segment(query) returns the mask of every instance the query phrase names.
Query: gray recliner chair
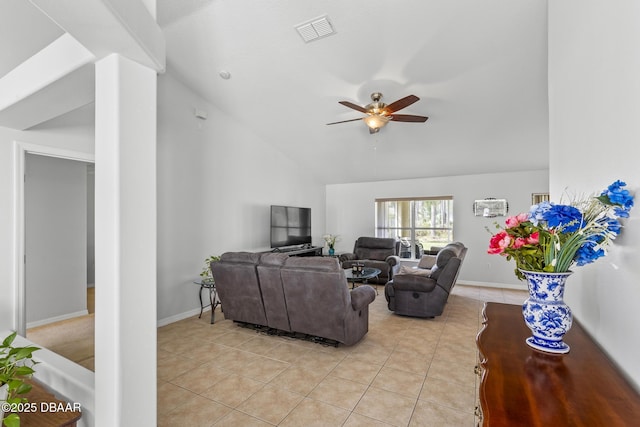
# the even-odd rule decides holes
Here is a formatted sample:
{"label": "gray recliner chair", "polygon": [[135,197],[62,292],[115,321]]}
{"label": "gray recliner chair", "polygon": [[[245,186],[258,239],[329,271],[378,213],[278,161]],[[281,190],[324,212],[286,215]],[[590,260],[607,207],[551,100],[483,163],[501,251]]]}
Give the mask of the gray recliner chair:
{"label": "gray recliner chair", "polygon": [[359,237],[355,243],[353,253],[349,253],[341,254],[339,258],[343,269],[351,268],[354,263],[362,263],[366,267],[381,269],[380,275],[375,279],[370,279],[368,283],[384,284],[391,280],[400,267],[400,258],[397,253],[399,246],[395,238]]}
{"label": "gray recliner chair", "polygon": [[283,288],[290,325],[293,331],[337,341],[346,345],[352,345],[361,340],[368,331],[369,305],[375,300],[375,290],[369,286],[361,286],[349,291],[344,271],[335,258],[319,257],[291,257],[286,260],[281,272]]}
{"label": "gray recliner chair", "polygon": [[286,253],[268,253],[262,255],[260,263],[257,267],[258,275],[260,283],[267,322],[269,327],[292,333],[283,288],[281,274],[281,268],[289,257]]}
{"label": "gray recliner chair", "polygon": [[[385,296],[390,310],[400,315],[429,318],[441,315],[450,293],[456,282],[462,262],[466,254],[467,249],[461,242],[456,242],[447,245],[437,252],[433,260],[433,266],[429,268],[417,268],[410,272],[401,272],[385,285]],[[422,260],[428,261],[432,255],[425,255]]]}
{"label": "gray recliner chair", "polygon": [[265,313],[261,290],[257,272],[257,266],[260,260],[261,254],[245,252],[229,252],[221,255],[220,261],[211,263],[212,274],[215,279],[217,292],[223,307],[225,318],[241,322],[258,325],[267,326],[268,324]]}

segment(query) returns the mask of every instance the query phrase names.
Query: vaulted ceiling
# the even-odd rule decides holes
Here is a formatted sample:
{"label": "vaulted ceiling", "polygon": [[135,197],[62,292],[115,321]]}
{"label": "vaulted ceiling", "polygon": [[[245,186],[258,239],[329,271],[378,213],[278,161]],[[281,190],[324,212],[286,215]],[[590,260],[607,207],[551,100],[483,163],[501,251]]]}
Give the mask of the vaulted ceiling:
{"label": "vaulted ceiling", "polygon": [[[295,163],[329,183],[354,182],[548,168],[547,29],[546,0],[405,0],[393,2],[377,0],[157,0],[157,18],[165,36],[167,51],[167,71],[275,149],[287,154]],[[0,4],[0,78],[65,32],[24,0],[3,0]],[[337,103],[344,100],[360,105],[369,104],[371,92],[382,92],[387,104],[412,93],[421,99],[401,113],[429,116],[427,123],[390,123],[379,132],[371,135],[362,120],[327,127],[329,122],[359,118],[362,114]],[[294,27],[326,17],[335,33],[306,43]],[[224,71],[230,74],[227,80],[219,75]]]}

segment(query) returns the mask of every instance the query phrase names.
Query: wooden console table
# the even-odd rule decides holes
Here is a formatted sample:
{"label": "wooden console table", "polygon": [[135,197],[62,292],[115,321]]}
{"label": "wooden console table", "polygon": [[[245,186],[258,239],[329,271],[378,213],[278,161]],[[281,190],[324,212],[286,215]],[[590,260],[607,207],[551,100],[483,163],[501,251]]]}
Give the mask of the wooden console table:
{"label": "wooden console table", "polygon": [[61,400],[51,393],[38,381],[32,379],[28,381],[32,385],[32,389],[26,396],[33,408],[38,410],[20,413],[20,427],[75,427],[82,416],[81,410],[74,409],[73,404]]}
{"label": "wooden console table", "polygon": [[482,377],[479,391],[483,426],[541,426],[607,426],[630,426],[640,424],[640,394],[630,385],[604,353],[591,339],[579,323],[575,322],[563,340],[571,347],[570,353],[563,355],[552,355],[534,350],[525,344],[525,339],[530,336],[530,331],[524,323],[520,306],[496,303],[486,303],[484,310],[484,327],[478,335],[477,342],[480,355],[480,373]]}

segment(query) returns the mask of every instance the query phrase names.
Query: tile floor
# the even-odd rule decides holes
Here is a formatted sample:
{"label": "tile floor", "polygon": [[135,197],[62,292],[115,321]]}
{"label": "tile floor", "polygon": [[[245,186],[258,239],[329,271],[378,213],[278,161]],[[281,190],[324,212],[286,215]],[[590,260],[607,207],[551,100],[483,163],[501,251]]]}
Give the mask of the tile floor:
{"label": "tile floor", "polygon": [[485,301],[521,304],[526,297],[526,291],[509,290],[456,285],[443,315],[434,319],[421,319],[401,317],[389,312],[382,293],[370,307],[369,333],[355,346],[335,348],[283,337],[269,336],[237,326],[216,312],[216,323],[210,326],[208,313],[168,325],[158,329],[158,426],[165,426],[424,426],[474,426],[474,410],[477,399],[477,376],[473,373],[477,356],[475,338],[481,324],[481,309]]}

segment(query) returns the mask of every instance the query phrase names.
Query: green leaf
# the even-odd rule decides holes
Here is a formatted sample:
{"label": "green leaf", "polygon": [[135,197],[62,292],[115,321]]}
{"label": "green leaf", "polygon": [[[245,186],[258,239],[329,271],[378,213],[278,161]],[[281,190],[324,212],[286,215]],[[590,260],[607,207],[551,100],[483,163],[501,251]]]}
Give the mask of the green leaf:
{"label": "green leaf", "polygon": [[2,347],[9,347],[12,343],[16,337],[17,333],[17,332],[18,331],[14,332],[5,338],[3,342]]}
{"label": "green leaf", "polygon": [[20,360],[22,359],[31,358],[32,356],[33,351],[35,351],[39,349],[38,347],[22,347],[15,350],[17,350],[15,354],[16,358],[16,359]]}
{"label": "green leaf", "polygon": [[27,376],[31,375],[35,372],[31,367],[25,366],[20,366],[16,368],[15,375],[18,376]]}
{"label": "green leaf", "polygon": [[24,383],[22,383],[18,388],[16,391],[16,394],[23,394],[27,393],[32,389],[32,385]]}
{"label": "green leaf", "polygon": [[609,197],[605,195],[600,195],[602,196],[595,197],[596,199],[605,205],[613,206],[615,204],[610,201]]}
{"label": "green leaf", "polygon": [[8,380],[6,383],[8,387],[8,390],[11,391],[16,390],[23,382],[20,380],[12,377],[8,379]]}
{"label": "green leaf", "polygon": [[3,421],[4,426],[7,427],[20,427],[20,419],[18,415],[14,413],[7,415]]}

